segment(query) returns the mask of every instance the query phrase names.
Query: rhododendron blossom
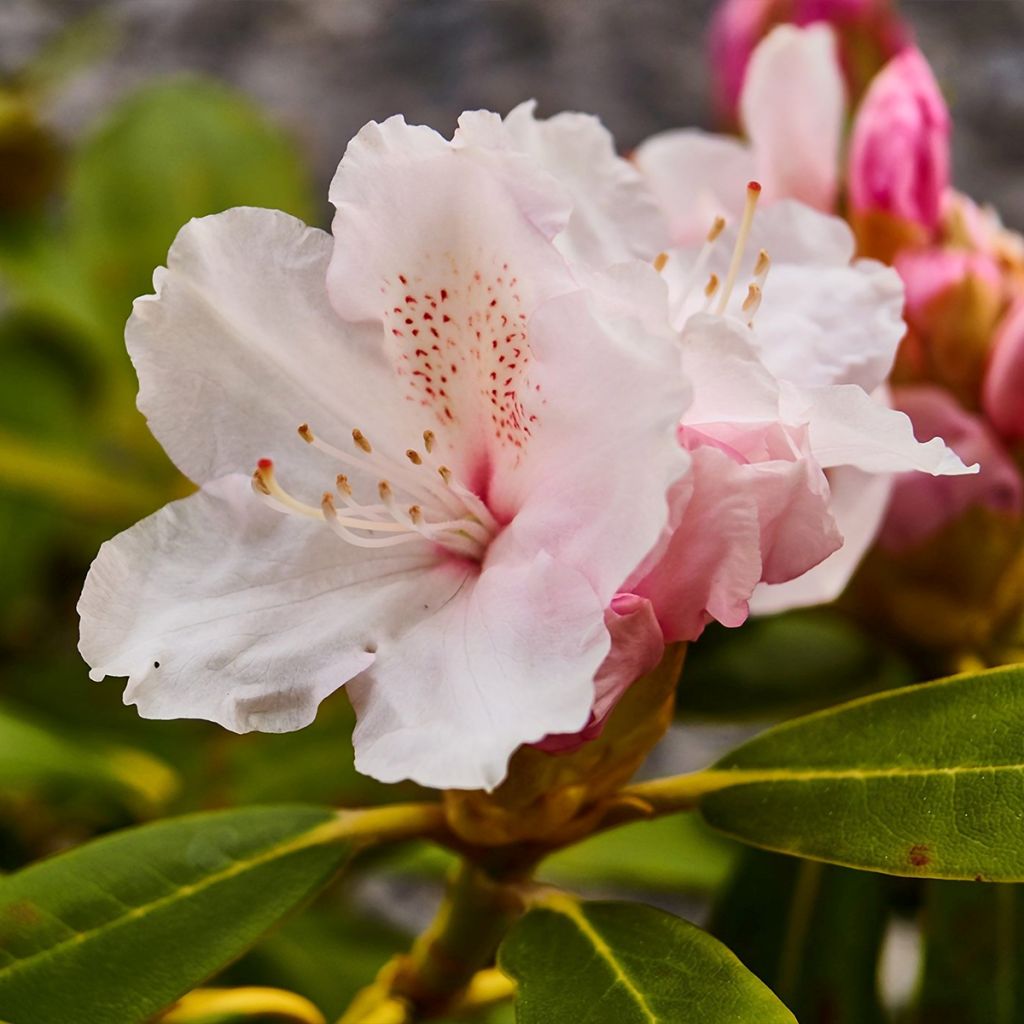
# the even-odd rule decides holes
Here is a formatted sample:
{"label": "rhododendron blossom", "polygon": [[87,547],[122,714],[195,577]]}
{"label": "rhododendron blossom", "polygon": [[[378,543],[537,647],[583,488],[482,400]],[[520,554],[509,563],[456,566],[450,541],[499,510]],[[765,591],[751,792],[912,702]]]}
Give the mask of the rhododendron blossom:
{"label": "rhododendron blossom", "polygon": [[[701,563],[693,577],[657,571],[632,588],[673,613],[663,627],[669,639],[711,616],[733,626],[744,619],[755,585],[754,608],[763,612],[832,599],[844,588],[881,522],[893,472],[910,469],[936,475],[970,472],[938,439],[919,445],[905,414],[889,409],[881,392],[905,326],[900,315],[904,297],[898,273],[872,260],[853,260],[854,241],[845,223],[790,200],[753,213],[759,189],[751,187],[744,216],[738,224],[714,223],[705,246],[670,250],[662,271],[669,285],[674,322],[682,331],[684,372],[694,388],[694,401],[682,416],[681,439],[694,457],[693,472],[683,485],[695,489],[668,550],[681,561],[686,535],[715,536],[718,546],[714,569]],[[713,586],[703,608],[694,598],[700,577]]]}
{"label": "rhododendron blossom", "polygon": [[[397,118],[367,126],[350,145],[330,191],[337,210],[333,238],[274,210],[238,209],[188,224],[155,277],[157,294],[138,300],[126,336],[140,379],[139,405],[172,458],[203,489],[146,519],[102,548],[81,599],[82,650],[96,677],[127,675],[126,700],[152,718],[205,717],[236,731],[286,731],[309,724],[319,702],[345,683],[359,718],[354,738],[358,768],[387,782],[409,777],[429,786],[495,787],[517,745],[584,727],[595,699],[595,680],[620,671],[631,681],[644,667],[652,643],[627,635],[605,671],[617,590],[667,524],[666,492],[689,464],[675,431],[688,396],[672,336],[643,326],[657,316],[604,310],[601,295],[582,288],[566,252],[600,255],[596,213],[574,197],[494,114],[465,114],[453,141]],[[630,196],[619,187],[600,207],[608,211]],[[657,632],[651,616],[633,615],[635,629]],[[579,135],[594,128],[571,119],[560,126]]]}

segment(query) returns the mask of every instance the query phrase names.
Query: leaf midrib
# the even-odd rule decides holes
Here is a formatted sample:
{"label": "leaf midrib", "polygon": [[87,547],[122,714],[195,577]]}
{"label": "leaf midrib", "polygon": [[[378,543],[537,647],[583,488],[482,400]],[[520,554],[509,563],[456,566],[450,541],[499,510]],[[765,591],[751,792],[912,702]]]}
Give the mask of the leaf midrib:
{"label": "leaf midrib", "polygon": [[544,907],[569,919],[590,943],[600,958],[607,963],[613,975],[626,989],[651,1024],[659,1024],[659,1019],[651,1009],[644,996],[618,962],[611,948],[589,921],[576,902],[569,897],[558,895],[548,895],[543,903]]}

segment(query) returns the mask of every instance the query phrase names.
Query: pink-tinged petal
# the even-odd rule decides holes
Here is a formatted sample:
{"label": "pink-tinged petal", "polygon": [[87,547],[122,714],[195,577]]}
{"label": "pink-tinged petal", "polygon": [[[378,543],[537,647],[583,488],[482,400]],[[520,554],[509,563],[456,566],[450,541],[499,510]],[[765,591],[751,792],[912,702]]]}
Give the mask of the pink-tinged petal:
{"label": "pink-tinged petal", "polygon": [[903,412],[888,407],[854,384],[801,390],[786,385],[783,390],[783,416],[787,422],[808,423],[811,447],[821,467],[852,466],[871,473],[887,473],[913,470],[938,476],[977,473],[978,466],[967,466],[940,438],[935,436],[923,443],[916,439],[911,421]]}
{"label": "pink-tinged petal", "polygon": [[393,370],[381,351],[378,334],[367,327],[341,324],[327,301],[323,281],[331,251],[330,236],[278,211],[240,208],[189,222],[178,235],[168,255],[168,266],[155,274],[156,295],[137,299],[126,329],[127,345],[141,382],[138,403],[157,439],[182,471],[197,483],[253,468],[260,457],[282,457],[290,478],[308,484],[315,496],[327,485],[320,456],[296,439],[296,427],[306,420],[342,440],[356,424],[374,436],[399,427],[398,417],[403,414]]}
{"label": "pink-tinged petal", "polygon": [[837,467],[827,472],[831,496],[830,507],[842,540],[842,546],[820,563],[789,582],[759,585],[750,602],[751,613],[757,615],[776,614],[790,609],[827,603],[839,597],[877,536],[889,502],[893,477],[887,474],[869,474],[850,467]]}
{"label": "pink-tinged petal", "polygon": [[741,119],[756,156],[758,179],[764,187],[764,199],[794,198],[822,210],[832,210],[836,197],[839,151],[845,107],[845,88],[837,57],[834,35],[828,25],[816,24],[803,29],[786,25],[775,28],[756,48],[749,63],[740,100]]}
{"label": "pink-tinged petal", "polygon": [[516,514],[496,543],[517,544],[524,552],[541,549],[584,573],[606,605],[659,537],[668,517],[667,491],[687,471],[688,458],[675,441],[676,426],[691,397],[681,369],[675,335],[650,333],[638,320],[604,318],[601,304],[580,292],[547,302],[530,320],[531,381],[540,404],[518,464],[510,472],[493,474],[487,500],[500,519]]}
{"label": "pink-tinged petal", "polygon": [[893,264],[904,282],[906,297],[906,309],[908,321],[919,329],[925,326],[932,303],[946,293],[962,284],[969,277],[994,293],[1001,289],[1001,274],[995,260],[987,254],[961,249],[927,247],[905,250],[897,254]]}
{"label": "pink-tinged petal", "polygon": [[[569,258],[601,268],[633,257],[649,261],[670,244],[666,220],[636,167],[616,154],[613,137],[595,116],[567,111],[544,120],[535,117],[535,101],[526,102],[513,109],[503,123],[510,146],[528,155],[569,190],[574,205],[567,227],[556,242]],[[460,123],[459,136],[465,136],[465,118]]]}
{"label": "pink-tinged petal", "polygon": [[410,778],[422,784],[441,788],[492,789],[503,779],[509,757],[520,744],[540,741],[546,734],[575,732],[586,724],[594,697],[594,677],[611,648],[603,609],[586,578],[540,552],[528,561],[494,559],[429,618],[412,625],[394,645],[381,645],[373,666],[347,687],[359,719],[354,735],[357,769],[387,782]]}
{"label": "pink-tinged petal", "polygon": [[652,602],[667,643],[696,639],[713,618],[727,626],[738,626],[747,618],[747,603],[762,574],[761,536],[756,504],[748,490],[748,468],[714,446],[703,446],[692,452],[693,468],[690,477],[675,486],[670,495],[673,513],[664,545],[655,550],[628,585],[629,590]]}
{"label": "pink-tinged petal", "polygon": [[108,675],[129,677],[123,700],[147,718],[202,718],[236,731],[284,732],[301,728],[313,721],[318,703],[374,662],[374,650],[398,628],[409,628],[443,606],[460,589],[468,570],[445,564],[425,545],[371,552],[342,543],[323,523],[296,520],[265,507],[253,494],[247,476],[235,475],[212,481],[197,494],[171,504],[103,545],[88,575],[78,609],[81,617],[80,650],[98,681]]}
{"label": "pink-tinged petal", "polygon": [[1024,441],[1024,299],[1019,299],[1004,316],[997,329],[983,385],[983,404],[986,415],[999,433],[1012,442]]}
{"label": "pink-tinged petal", "polygon": [[908,48],[892,59],[874,79],[857,113],[851,139],[848,178],[851,205],[855,214],[880,213],[932,230],[938,225],[943,202],[949,183],[951,121],[942,95],[924,56],[915,48]]}
{"label": "pink-tinged petal", "polygon": [[[337,212],[334,223],[335,248],[327,276],[327,289],[337,313],[346,321],[377,324],[382,345],[394,367],[403,404],[438,436],[438,455],[468,487],[485,494],[490,476],[515,464],[541,403],[532,380],[529,320],[545,300],[578,287],[565,260],[551,241],[567,222],[571,208],[566,191],[519,152],[463,144],[457,147],[437,137],[441,148],[422,154],[408,142],[422,132],[395,118],[366,126],[350,144],[330,190]],[[495,115],[482,115],[473,133],[501,136],[502,125]],[[418,432],[407,438],[402,449],[417,444]]]}
{"label": "pink-tinged petal", "polygon": [[594,681],[594,701],[587,725],[578,732],[549,735],[535,746],[549,753],[567,753],[600,736],[609,716],[621,697],[635,681],[655,668],[664,654],[665,644],[653,607],[649,601],[634,594],[617,594],[605,614],[605,622],[611,638],[611,649],[598,671]]}
{"label": "pink-tinged petal", "polygon": [[921,543],[972,506],[984,506],[1011,516],[1019,516],[1024,506],[1024,482],[1015,463],[983,420],[961,408],[949,394],[938,388],[924,386],[896,390],[893,401],[912,419],[916,436],[924,441],[939,436],[965,461],[979,463],[980,471],[977,475],[957,477],[930,477],[919,474],[901,474],[895,482],[892,500],[881,535],[882,544],[891,551],[900,551]]}
{"label": "pink-tinged petal", "polygon": [[640,145],[632,156],[668,221],[672,242],[678,246],[702,242],[717,216],[733,217],[742,211],[748,181],[756,176],[756,165],[750,148],[737,140],[700,131],[687,129],[669,131],[652,136]]}

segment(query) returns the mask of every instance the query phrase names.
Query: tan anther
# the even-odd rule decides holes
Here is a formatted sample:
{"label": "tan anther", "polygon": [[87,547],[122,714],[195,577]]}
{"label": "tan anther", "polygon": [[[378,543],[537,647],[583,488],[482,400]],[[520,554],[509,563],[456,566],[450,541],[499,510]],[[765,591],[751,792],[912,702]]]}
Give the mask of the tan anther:
{"label": "tan anther", "polygon": [[410,519],[414,524],[420,524],[423,518],[421,506],[417,505],[413,505],[409,507],[408,512]]}
{"label": "tan anther", "polygon": [[372,446],[360,429],[356,428],[352,432],[353,442],[363,451],[368,454],[372,453]]}
{"label": "tan anther", "polygon": [[725,218],[721,216],[717,216],[714,221],[706,237],[708,242],[713,242],[719,237],[726,227],[726,222]]}
{"label": "tan anther", "polygon": [[311,444],[314,440],[314,436],[308,423],[303,423],[298,426],[297,431],[300,437],[306,442]]}
{"label": "tan anther", "polygon": [[348,477],[344,474],[338,474],[336,478],[336,486],[339,492],[347,496],[351,496],[353,492]]}
{"label": "tan anther", "polygon": [[712,273],[709,278],[704,290],[705,296],[709,298],[713,296],[719,287],[719,279],[717,274]]}
{"label": "tan anther", "polygon": [[768,272],[770,265],[770,259],[766,250],[760,249],[754,268],[754,277],[761,277]]}
{"label": "tan anther", "polygon": [[436,439],[434,433],[430,430],[425,430],[423,433],[423,439],[426,450],[428,454],[432,452],[435,444]]}
{"label": "tan anther", "polygon": [[655,258],[653,262],[653,267],[658,273],[662,272],[668,261],[669,257],[668,252],[660,252]]}
{"label": "tan anther", "polygon": [[407,449],[406,455],[410,462],[417,466],[422,464],[422,458],[416,450],[412,449]]}
{"label": "tan anther", "polygon": [[393,498],[393,493],[390,485],[387,480],[381,480],[378,484],[378,493],[381,500],[384,504],[389,504]]}
{"label": "tan anther", "polygon": [[446,466],[441,465],[438,469],[438,472],[446,484],[450,484],[452,477],[452,471]]}
{"label": "tan anther", "polygon": [[333,498],[330,492],[324,492],[321,501],[321,508],[324,513],[332,516],[336,515],[336,511]]}
{"label": "tan anther", "polygon": [[760,288],[757,284],[750,284],[747,294],[742,304],[742,311],[752,316],[757,310],[761,302],[762,292]]}

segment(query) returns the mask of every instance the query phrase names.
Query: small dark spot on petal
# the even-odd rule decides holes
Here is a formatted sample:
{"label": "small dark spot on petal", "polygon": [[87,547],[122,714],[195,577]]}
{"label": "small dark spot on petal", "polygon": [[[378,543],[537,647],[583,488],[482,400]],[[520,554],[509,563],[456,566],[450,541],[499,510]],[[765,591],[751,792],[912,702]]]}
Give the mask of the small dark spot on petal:
{"label": "small dark spot on petal", "polygon": [[375,654],[377,651],[377,647],[376,643],[368,643],[364,646],[364,650],[366,653]]}
{"label": "small dark spot on petal", "polygon": [[157,669],[160,668],[160,662],[158,661],[154,661],[153,666],[153,667]]}

